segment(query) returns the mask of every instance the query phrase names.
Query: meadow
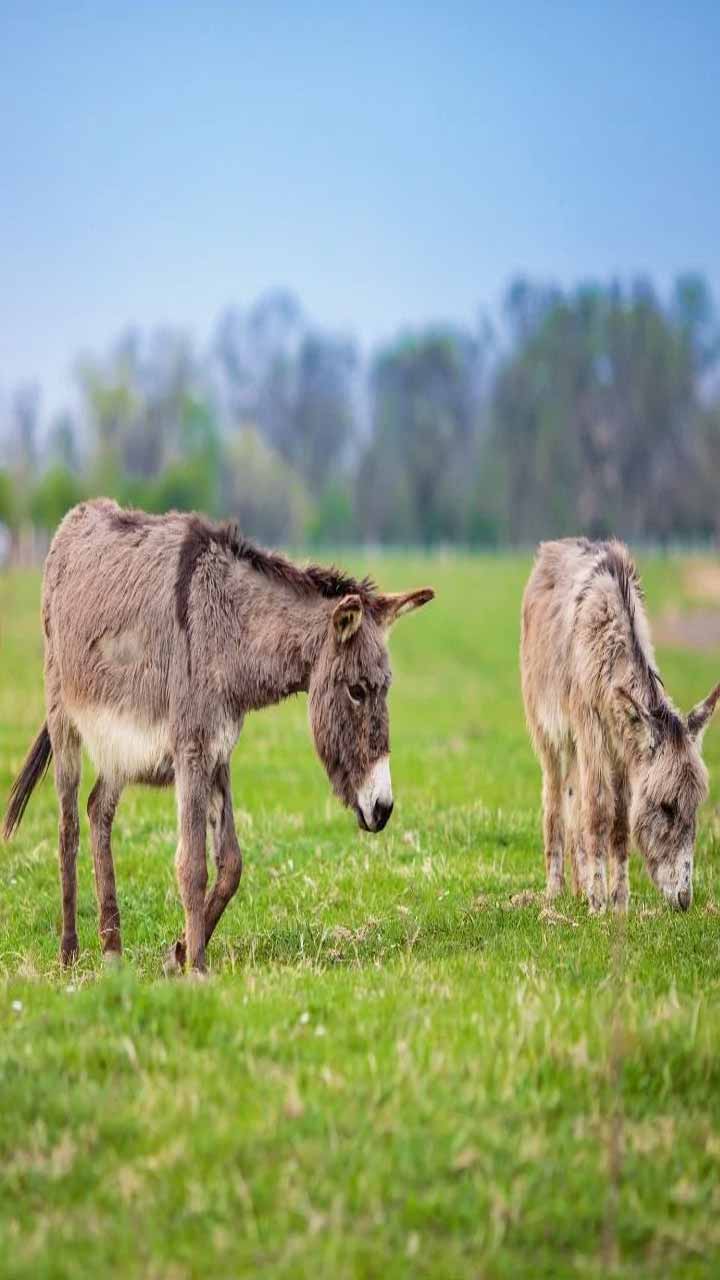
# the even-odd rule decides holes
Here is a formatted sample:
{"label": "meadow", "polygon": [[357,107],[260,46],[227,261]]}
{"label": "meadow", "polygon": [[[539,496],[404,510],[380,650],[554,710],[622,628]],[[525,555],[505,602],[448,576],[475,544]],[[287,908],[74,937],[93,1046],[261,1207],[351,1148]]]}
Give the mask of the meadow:
{"label": "meadow", "polygon": [[[630,916],[593,918],[571,896],[544,910],[539,773],[524,726],[518,676],[519,604],[530,558],[405,557],[351,560],[349,568],[372,570],[387,589],[433,584],[438,599],[393,630],[391,724],[395,813],[382,836],[365,835],[334,799],[310,743],[303,696],[249,719],[233,758],[233,793],[246,866],[241,887],[211,943],[208,983],[164,978],[161,962],[183,919],[174,879],[175,813],[173,793],[129,789],[117,814],[114,849],[126,957],[119,972],[105,972],[101,963],[84,805],[93,775],[85,765],[79,870],[80,962],[70,971],[60,970],[55,797],[49,779],[35,793],[17,838],[0,850],[0,1275],[18,1280],[85,1276],[185,1280],[198,1276],[344,1277],[708,1277],[720,1271],[720,723],[704,740],[713,785],[700,825],[693,909],[683,917],[667,910],[634,856]],[[3,799],[43,716],[38,574],[0,578],[0,792]],[[660,664],[669,692],[685,710],[720,678],[720,649],[661,648]],[[639,557],[651,612],[696,609],[683,561]]]}

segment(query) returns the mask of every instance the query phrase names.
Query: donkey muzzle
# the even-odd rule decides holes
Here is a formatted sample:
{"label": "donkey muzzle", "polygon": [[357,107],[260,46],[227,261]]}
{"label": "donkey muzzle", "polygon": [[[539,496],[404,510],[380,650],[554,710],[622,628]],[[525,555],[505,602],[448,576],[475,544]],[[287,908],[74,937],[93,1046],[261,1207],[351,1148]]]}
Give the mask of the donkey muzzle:
{"label": "donkey muzzle", "polygon": [[393,801],[391,780],[388,756],[384,756],[375,762],[369,772],[365,782],[358,792],[356,810],[360,827],[369,832],[377,833],[385,827],[393,811]]}

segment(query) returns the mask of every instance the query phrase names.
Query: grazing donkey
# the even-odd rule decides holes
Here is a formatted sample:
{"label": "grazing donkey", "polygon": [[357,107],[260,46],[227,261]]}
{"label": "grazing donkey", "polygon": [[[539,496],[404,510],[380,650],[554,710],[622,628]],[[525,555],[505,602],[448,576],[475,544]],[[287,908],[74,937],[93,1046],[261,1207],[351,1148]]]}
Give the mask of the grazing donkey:
{"label": "grazing donkey", "polygon": [[645,860],[652,879],[672,906],[685,911],[691,905],[696,814],[707,793],[707,772],[700,754],[701,739],[720,695],[720,684],[683,719],[666,696],[655,662],[639,579],[628,551],[621,543],[569,539],[541,544],[523,599],[521,657],[523,695],[529,729],[543,769],[544,832],[548,898],[553,899],[563,890],[563,851],[569,850],[574,892],[585,892],[592,912],[605,910],[608,894],[606,862],[610,864],[610,901],[623,912],[628,906],[628,838],[631,833]]}
{"label": "grazing donkey", "polygon": [[[99,773],[88,802],[102,947],[110,957],[122,952],[110,830],[121,791],[128,782],[176,786],[180,824],[176,868],[185,914],[185,933],[171,953],[176,966],[204,970],[206,946],[240,879],[242,862],[233,820],[228,762],[246,714],[301,691],[309,693],[309,716],[317,750],[338,797],[355,811],[364,831],[381,832],[392,812],[387,697],[391,677],[385,635],[397,617],[432,600],[432,589],[381,595],[369,580],[357,582],[333,569],[301,568],[244,540],[235,525],[216,525],[201,516],[173,513],[159,517],[122,509],[107,499],[80,504],[66,516],[54,537],[45,567],[42,614],[45,639],[45,681],[47,718],[12,789],[4,826],[6,840],[18,826],[32,790],[53,758],[59,805],[59,854],[63,917],[61,957],[66,964],[76,958],[76,861],[79,833],[77,801],[83,743]],[[212,830],[217,877],[207,896],[206,833],[208,819]]]}

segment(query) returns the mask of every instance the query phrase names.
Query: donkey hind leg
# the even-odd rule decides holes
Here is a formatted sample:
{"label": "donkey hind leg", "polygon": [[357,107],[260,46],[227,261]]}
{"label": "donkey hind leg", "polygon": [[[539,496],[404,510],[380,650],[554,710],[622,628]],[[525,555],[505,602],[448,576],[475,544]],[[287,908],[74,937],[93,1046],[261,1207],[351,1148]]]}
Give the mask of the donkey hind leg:
{"label": "donkey hind leg", "polygon": [[546,871],[546,890],[547,898],[552,901],[564,891],[564,833],[561,759],[559,753],[548,745],[542,749],[543,783],[544,842]]}
{"label": "donkey hind leg", "polygon": [[[213,837],[214,857],[217,873],[215,882],[206,899],[204,908],[205,946],[209,943],[216,926],[226,907],[238,888],[242,871],[242,856],[234,825],[229,769],[226,763],[218,767],[214,780],[209,809],[209,819]],[[171,954],[171,967],[184,967],[186,956],[185,938],[180,938]]]}
{"label": "donkey hind leg", "polygon": [[59,867],[63,918],[60,954],[61,962],[67,966],[77,959],[79,952],[76,922],[77,896],[77,858],[79,838],[78,792],[81,772],[81,746],[79,737],[71,724],[62,717],[49,717],[48,724],[53,749],[55,782],[59,808]]}
{"label": "donkey hind leg", "polygon": [[629,877],[628,873],[629,831],[627,790],[624,778],[617,778],[615,782],[614,792],[615,804],[614,816],[610,836],[609,858],[610,886],[610,902],[615,910],[623,913],[627,911],[629,903]]}
{"label": "donkey hind leg", "polygon": [[179,815],[179,839],[176,856],[176,872],[185,914],[185,939],[187,960],[191,969],[200,973],[205,972],[205,935],[204,908],[207,883],[206,840],[210,784],[205,772],[191,761],[176,761],[176,784]]}
{"label": "donkey hind leg", "polygon": [[568,750],[563,762],[563,806],[565,837],[565,852],[570,868],[572,894],[577,897],[583,893],[585,888],[585,866],[581,863],[582,849],[579,832],[580,794],[576,752],[573,745]]}
{"label": "donkey hind leg", "polygon": [[91,839],[96,891],[99,911],[99,935],[104,956],[107,961],[120,957],[122,951],[119,910],[117,900],[111,841],[112,825],[121,789],[99,776],[88,800],[87,810],[90,823]]}

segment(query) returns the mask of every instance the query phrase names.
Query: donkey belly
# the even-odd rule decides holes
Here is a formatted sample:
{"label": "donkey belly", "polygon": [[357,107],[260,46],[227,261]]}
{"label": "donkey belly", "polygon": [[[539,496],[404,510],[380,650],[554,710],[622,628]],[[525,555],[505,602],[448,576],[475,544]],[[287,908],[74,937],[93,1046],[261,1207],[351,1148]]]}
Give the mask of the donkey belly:
{"label": "donkey belly", "polygon": [[150,724],[137,715],[112,708],[86,705],[81,707],[69,707],[68,712],[99,774],[120,784],[134,781],[168,783],[173,780],[173,755],[168,721],[160,721]]}
{"label": "donkey belly", "polygon": [[[174,754],[169,724],[167,719],[149,723],[136,713],[119,710],[111,707],[89,705],[71,706],[67,710],[98,773],[120,784],[137,782],[152,785],[171,785],[174,781]],[[243,719],[231,720],[223,718],[218,723],[207,745],[208,764],[212,767],[228,760],[237,740]]]}

